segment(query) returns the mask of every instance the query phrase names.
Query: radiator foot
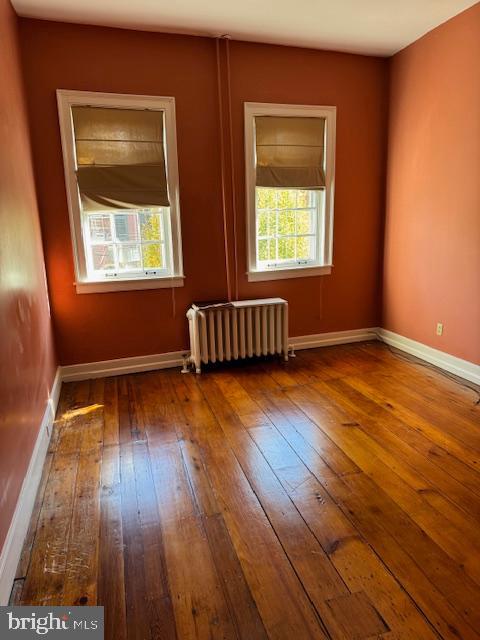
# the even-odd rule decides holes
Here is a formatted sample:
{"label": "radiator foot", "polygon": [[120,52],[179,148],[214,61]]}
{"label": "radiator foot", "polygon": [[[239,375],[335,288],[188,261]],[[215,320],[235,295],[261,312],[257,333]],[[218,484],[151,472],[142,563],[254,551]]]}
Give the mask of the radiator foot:
{"label": "radiator foot", "polygon": [[182,361],[183,359],[183,365],[181,371],[181,373],[189,373],[190,371],[189,366],[190,362],[190,358],[187,356],[183,356]]}

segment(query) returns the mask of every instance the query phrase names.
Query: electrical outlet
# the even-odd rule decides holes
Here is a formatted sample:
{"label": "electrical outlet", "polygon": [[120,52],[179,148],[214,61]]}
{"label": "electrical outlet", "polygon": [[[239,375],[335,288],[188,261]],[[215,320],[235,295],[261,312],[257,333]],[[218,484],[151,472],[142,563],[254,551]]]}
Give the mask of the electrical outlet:
{"label": "electrical outlet", "polygon": [[443,335],[443,323],[437,323],[436,328],[436,334],[439,336]]}

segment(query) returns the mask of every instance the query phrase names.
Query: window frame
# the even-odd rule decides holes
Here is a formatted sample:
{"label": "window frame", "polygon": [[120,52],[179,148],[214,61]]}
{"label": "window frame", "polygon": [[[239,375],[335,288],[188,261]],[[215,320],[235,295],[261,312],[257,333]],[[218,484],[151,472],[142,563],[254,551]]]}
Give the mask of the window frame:
{"label": "window frame", "polygon": [[[247,223],[247,275],[248,281],[261,281],[322,275],[331,273],[333,256],[334,189],[335,183],[336,106],[320,106],[245,102],[244,107],[245,149],[245,176]],[[299,265],[283,267],[279,266],[267,269],[258,268],[257,255],[256,214],[256,202],[255,125],[255,116],[306,117],[318,117],[325,118],[326,124],[325,175],[326,179],[325,196],[325,210],[324,233],[318,226],[317,233],[317,239],[323,238],[323,246],[321,250],[323,257],[323,264],[313,265]]]}
{"label": "window frame", "polygon": [[[184,286],[184,281],[180,213],[178,167],[176,134],[175,97],[165,97],[66,90],[57,89],[57,99],[66,189],[71,233],[77,293],[91,293]],[[172,264],[172,274],[164,276],[141,275],[133,277],[124,276],[89,279],[84,244],[84,218],[81,207],[76,176],[76,158],[73,122],[71,110],[73,106],[92,106],[101,107],[156,110],[164,112],[165,138],[165,155],[168,189],[170,200],[170,225],[171,233],[169,239]]]}

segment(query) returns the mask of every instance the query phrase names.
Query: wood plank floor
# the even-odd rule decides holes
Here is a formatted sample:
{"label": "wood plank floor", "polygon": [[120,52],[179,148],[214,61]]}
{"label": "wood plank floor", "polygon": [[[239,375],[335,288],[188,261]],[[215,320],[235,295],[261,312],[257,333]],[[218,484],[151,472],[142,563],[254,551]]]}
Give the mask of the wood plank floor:
{"label": "wood plank floor", "polygon": [[270,639],[480,639],[480,410],[475,393],[430,369],[407,361],[376,342],[299,352],[290,363],[260,362],[217,368],[198,376],[171,370],[65,384],[37,501],[11,597],[16,604],[105,605],[106,637],[113,640]]}

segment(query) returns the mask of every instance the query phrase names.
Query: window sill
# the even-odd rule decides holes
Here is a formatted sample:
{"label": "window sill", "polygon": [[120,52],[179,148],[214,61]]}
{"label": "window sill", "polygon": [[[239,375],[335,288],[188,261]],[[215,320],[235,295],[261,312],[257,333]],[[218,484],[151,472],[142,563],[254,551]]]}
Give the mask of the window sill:
{"label": "window sill", "polygon": [[90,281],[76,282],[75,285],[77,294],[100,293],[137,290],[156,289],[163,288],[182,287],[184,284],[184,276],[172,276],[172,277],[133,279],[124,279],[104,281]]}
{"label": "window sill", "polygon": [[248,279],[249,282],[264,281],[308,277],[331,274],[332,265],[324,265],[326,266],[304,267],[300,267],[280,269],[260,271],[251,271],[247,273]]}

